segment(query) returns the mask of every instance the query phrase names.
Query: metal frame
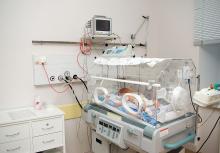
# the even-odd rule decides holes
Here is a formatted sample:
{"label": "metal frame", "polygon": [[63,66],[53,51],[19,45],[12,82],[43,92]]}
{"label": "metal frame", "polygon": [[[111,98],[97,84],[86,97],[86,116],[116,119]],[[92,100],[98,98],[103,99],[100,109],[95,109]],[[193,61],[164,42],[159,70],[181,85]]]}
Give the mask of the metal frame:
{"label": "metal frame", "polygon": [[[35,45],[40,44],[40,45],[47,44],[58,44],[63,45],[61,44],[68,45],[80,45],[80,42],[76,41],[56,41],[40,40],[32,40],[32,44],[37,44]],[[100,46],[108,46],[121,45],[123,46],[130,45],[130,43],[111,43],[97,42],[93,42],[93,45]],[[140,44],[135,44],[135,47],[145,47],[148,45],[146,44],[138,43]]]}

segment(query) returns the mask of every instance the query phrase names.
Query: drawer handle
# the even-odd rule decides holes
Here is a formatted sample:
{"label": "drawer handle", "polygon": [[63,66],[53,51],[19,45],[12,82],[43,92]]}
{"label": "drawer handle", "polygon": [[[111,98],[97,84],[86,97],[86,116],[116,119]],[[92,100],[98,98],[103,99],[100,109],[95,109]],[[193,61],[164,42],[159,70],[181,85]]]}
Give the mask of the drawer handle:
{"label": "drawer handle", "polygon": [[54,126],[50,126],[52,127],[42,128],[42,130],[49,130],[54,128]]}
{"label": "drawer handle", "polygon": [[6,149],[7,152],[13,152],[21,149],[20,145],[19,147],[18,147],[11,149]]}
{"label": "drawer handle", "polygon": [[43,140],[43,144],[45,144],[50,143],[55,141],[55,139],[50,139],[52,140],[44,141]]}
{"label": "drawer handle", "polygon": [[18,133],[10,134],[4,135],[7,137],[12,137],[17,136],[21,133],[20,132],[16,132]]}

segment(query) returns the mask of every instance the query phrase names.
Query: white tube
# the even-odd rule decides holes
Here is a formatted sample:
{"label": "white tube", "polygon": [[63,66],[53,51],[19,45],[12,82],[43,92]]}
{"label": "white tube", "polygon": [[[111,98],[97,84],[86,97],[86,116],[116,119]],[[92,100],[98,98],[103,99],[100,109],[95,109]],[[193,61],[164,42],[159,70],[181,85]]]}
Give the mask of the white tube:
{"label": "white tube", "polygon": [[94,93],[94,99],[96,103],[100,105],[101,104],[106,100],[103,101],[99,100],[99,99],[98,95],[99,97],[98,92],[100,91],[104,93],[104,97],[105,99],[108,94],[108,90],[106,88],[102,87],[96,87]]}
{"label": "white tube", "polygon": [[122,82],[132,84],[142,85],[145,86],[149,86],[149,83],[148,82],[144,82],[129,80],[117,79],[111,78],[101,77],[95,76],[91,76],[91,78],[95,79],[104,80],[118,82]]}
{"label": "white tube", "polygon": [[[122,100],[122,104],[125,109],[132,115],[137,116],[140,112],[142,108],[144,103],[143,102],[142,98],[138,95],[133,93],[127,93],[123,95]],[[138,104],[138,111],[136,112],[131,109],[127,104],[127,97],[129,96],[133,97],[137,100]]]}

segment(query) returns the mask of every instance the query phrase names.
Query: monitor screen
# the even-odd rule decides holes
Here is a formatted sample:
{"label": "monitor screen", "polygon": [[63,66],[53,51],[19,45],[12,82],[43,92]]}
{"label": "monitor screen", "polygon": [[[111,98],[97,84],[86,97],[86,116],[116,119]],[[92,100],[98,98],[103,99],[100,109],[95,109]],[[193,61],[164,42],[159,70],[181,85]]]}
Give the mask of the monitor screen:
{"label": "monitor screen", "polygon": [[96,31],[110,31],[110,20],[101,20],[97,19],[96,22]]}

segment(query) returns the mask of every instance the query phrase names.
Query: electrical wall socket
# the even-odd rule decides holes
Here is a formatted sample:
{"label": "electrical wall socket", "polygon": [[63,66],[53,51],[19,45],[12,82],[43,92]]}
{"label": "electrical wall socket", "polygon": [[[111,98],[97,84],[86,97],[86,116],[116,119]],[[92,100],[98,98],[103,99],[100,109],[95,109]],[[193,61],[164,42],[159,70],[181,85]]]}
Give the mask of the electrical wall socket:
{"label": "electrical wall socket", "polygon": [[83,72],[80,68],[77,63],[74,59],[73,55],[64,55],[60,54],[62,55],[40,55],[42,56],[37,55],[33,55],[33,75],[34,85],[48,85],[49,83],[47,79],[47,77],[42,64],[44,64],[44,66],[48,75],[49,80],[51,84],[65,83],[64,82],[62,78],[65,78],[68,74],[68,76],[73,77],[73,75],[76,75],[80,77],[84,77]]}
{"label": "electrical wall socket", "polygon": [[40,56],[36,58],[35,59],[35,63],[40,65],[45,64],[46,64],[47,60],[46,56]]}

